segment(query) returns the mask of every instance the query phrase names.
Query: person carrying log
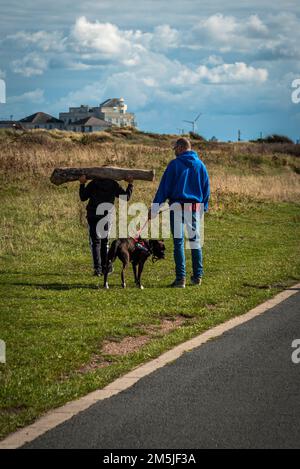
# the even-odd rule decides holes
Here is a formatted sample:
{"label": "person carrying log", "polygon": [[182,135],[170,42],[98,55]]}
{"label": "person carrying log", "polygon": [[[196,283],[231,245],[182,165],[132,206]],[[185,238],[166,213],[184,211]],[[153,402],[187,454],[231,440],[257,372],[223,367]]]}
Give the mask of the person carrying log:
{"label": "person carrying log", "polygon": [[[111,204],[112,207],[116,197],[126,196],[128,201],[130,200],[133,189],[133,178],[129,175],[125,180],[129,183],[125,191],[115,180],[109,179],[94,179],[86,185],[87,179],[85,175],[81,175],[79,179],[80,184],[79,191],[80,200],[83,202],[88,200],[88,203],[86,207],[87,213],[87,219],[89,230],[89,236],[94,268],[94,275],[99,276],[101,275],[106,265],[108,246],[108,240],[110,220],[110,214],[107,209],[102,215],[97,215],[97,210],[100,204]],[[107,221],[102,232],[97,229],[98,222],[105,216]]]}

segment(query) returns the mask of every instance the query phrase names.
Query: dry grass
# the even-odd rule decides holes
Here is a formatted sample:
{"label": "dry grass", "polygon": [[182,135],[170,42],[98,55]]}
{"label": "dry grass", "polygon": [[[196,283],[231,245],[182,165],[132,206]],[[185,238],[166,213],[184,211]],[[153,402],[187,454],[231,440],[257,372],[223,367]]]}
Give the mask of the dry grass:
{"label": "dry grass", "polygon": [[284,171],[280,174],[276,174],[270,175],[266,174],[262,175],[244,174],[246,175],[225,173],[217,169],[216,169],[211,172],[211,184],[213,194],[226,193],[238,194],[239,196],[254,197],[261,200],[280,201],[300,202],[300,178],[298,174],[292,172]]}
{"label": "dry grass", "polygon": [[111,340],[105,341],[103,342],[102,351],[103,354],[108,355],[122,356],[127,354],[132,353],[141,348],[150,341],[150,337],[145,335],[141,336],[135,337],[127,337],[123,338],[120,342]]}
{"label": "dry grass", "polygon": [[[29,198],[39,200],[41,192],[54,190],[46,182],[55,167],[64,166],[89,166],[107,164],[134,168],[139,167],[156,169],[159,178],[163,170],[172,158],[171,144],[176,136],[148,134],[122,129],[117,129],[112,132],[98,132],[91,134],[83,134],[71,132],[51,131],[14,132],[10,131],[0,132],[0,177],[18,182],[23,179],[34,178],[34,190],[30,192]],[[194,148],[199,151],[210,172],[212,183],[213,201],[225,194],[236,194],[257,199],[277,201],[300,201],[299,175],[300,171],[300,158],[294,155],[300,154],[300,146],[288,144],[222,143],[201,143],[194,141]],[[157,182],[148,184],[136,183],[138,200],[149,202],[157,186]],[[58,204],[65,203],[62,196]]]}
{"label": "dry grass", "polygon": [[41,176],[49,176],[55,167],[64,166],[75,166],[96,165],[110,164],[131,167],[143,166],[147,168],[160,166],[162,160],[166,161],[171,158],[171,151],[168,149],[162,149],[158,147],[150,147],[138,144],[134,145],[125,143],[109,143],[78,146],[68,142],[56,142],[52,142],[46,145],[28,144],[28,143],[20,145],[20,142],[11,142],[9,145],[1,146],[0,171],[15,177],[23,173]]}
{"label": "dry grass", "polygon": [[121,340],[107,340],[103,342],[101,350],[102,354],[107,355],[123,356],[123,355],[131,353],[141,348],[150,341],[152,337],[162,336],[176,329],[181,326],[186,322],[187,322],[187,318],[180,315],[176,317],[171,319],[165,318],[161,320],[159,324],[143,326],[141,329],[144,334],[137,336],[129,336],[125,337]]}

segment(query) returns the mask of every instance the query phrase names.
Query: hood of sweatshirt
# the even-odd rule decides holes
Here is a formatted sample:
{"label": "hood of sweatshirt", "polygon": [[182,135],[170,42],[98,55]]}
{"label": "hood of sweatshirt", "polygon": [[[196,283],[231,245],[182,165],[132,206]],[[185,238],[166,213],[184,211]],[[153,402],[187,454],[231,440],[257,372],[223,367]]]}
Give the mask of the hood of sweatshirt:
{"label": "hood of sweatshirt", "polygon": [[190,167],[196,167],[198,164],[199,166],[200,160],[198,155],[195,151],[191,150],[190,150],[183,153],[176,157],[176,159],[183,163],[185,166]]}

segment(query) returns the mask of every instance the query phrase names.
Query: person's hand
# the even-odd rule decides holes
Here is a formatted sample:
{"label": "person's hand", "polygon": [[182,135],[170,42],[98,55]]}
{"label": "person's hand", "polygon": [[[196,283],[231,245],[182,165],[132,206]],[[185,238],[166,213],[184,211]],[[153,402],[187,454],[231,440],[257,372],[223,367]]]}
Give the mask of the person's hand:
{"label": "person's hand", "polygon": [[87,179],[85,175],[81,175],[79,179],[80,184],[85,184],[87,181]]}
{"label": "person's hand", "polygon": [[134,179],[133,178],[132,176],[127,176],[125,179],[125,180],[128,184],[132,184]]}

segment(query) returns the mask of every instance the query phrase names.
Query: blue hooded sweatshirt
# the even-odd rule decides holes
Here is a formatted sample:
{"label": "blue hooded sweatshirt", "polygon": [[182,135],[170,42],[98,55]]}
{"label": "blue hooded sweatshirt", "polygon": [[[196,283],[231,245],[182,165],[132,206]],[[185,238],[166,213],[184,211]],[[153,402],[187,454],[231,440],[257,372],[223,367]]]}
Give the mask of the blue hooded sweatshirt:
{"label": "blue hooded sweatshirt", "polygon": [[204,203],[204,210],[207,211],[210,192],[209,176],[206,168],[204,164],[199,158],[197,153],[191,150],[181,154],[169,163],[163,175],[153,202],[154,203],[162,204],[168,199],[170,204],[177,202],[189,202]]}

